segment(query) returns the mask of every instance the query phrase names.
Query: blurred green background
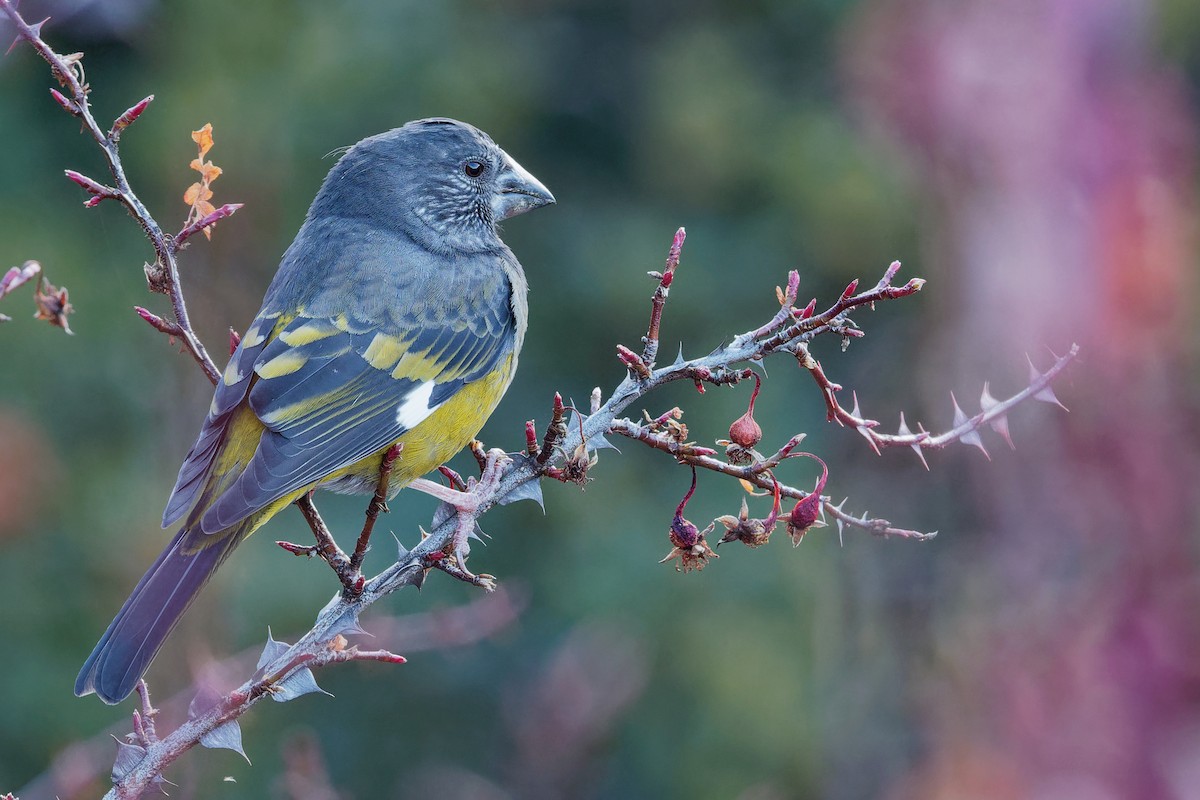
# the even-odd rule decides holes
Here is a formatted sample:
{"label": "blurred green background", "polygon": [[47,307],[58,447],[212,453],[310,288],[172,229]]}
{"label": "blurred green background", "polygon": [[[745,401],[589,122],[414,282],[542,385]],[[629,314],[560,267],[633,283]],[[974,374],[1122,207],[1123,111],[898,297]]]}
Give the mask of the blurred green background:
{"label": "blurred green background", "polygon": [[[489,600],[439,574],[375,607],[374,622],[402,618],[377,644],[412,653],[408,666],[342,665],[317,676],[334,695],[260,706],[243,721],[250,766],[229,751],[193,751],[167,773],[181,797],[697,798],[1195,798],[1200,781],[1200,627],[1197,623],[1196,134],[1200,76],[1200,7],[1189,0],[961,0],[666,2],[567,0],[420,2],[25,1],[27,19],[55,16],[45,35],[60,52],[83,51],[97,117],[107,121],[149,92],[158,98],[123,139],[124,162],[136,189],[167,230],[181,226],[195,128],[215,125],[216,201],[247,206],[180,258],[194,322],[214,355],[248,322],[338,147],[421,116],[448,115],[476,123],[554,191],[559,204],[505,226],[532,284],[530,330],[516,382],[482,434],[488,445],[519,449],[525,419],[546,420],[553,391],[578,400],[621,379],[613,348],[644,333],[651,282],[678,225],[690,232],[664,323],[664,353],[700,354],[775,313],[774,287],[799,268],[803,295],[827,303],[855,276],[872,283],[893,258],[930,282],[921,295],[858,316],[868,335],[843,354],[833,340],[814,346],[829,373],[892,431],[900,413],[940,430],[951,423],[950,391],[972,413],[983,381],[1002,397],[1026,380],[1025,351],[1041,366],[1076,340],[1085,356],[1055,388],[1071,414],[1035,402],[1011,415],[1016,452],[987,432],[991,462],[970,446],[931,455],[928,474],[909,451],[873,455],[858,434],[826,423],[819,392],[789,361],[771,362],[757,417],[775,446],[800,430],[831,466],[827,492],[902,526],[942,532],[928,545],[817,530],[794,550],[781,533],[759,551],[727,545],[704,573],[683,576],[658,563],[687,472],[627,442],[602,453],[588,488],[546,485],[546,515],[527,503],[490,512],[471,567],[498,575],[509,594]],[[99,796],[114,748],[102,731],[129,714],[70,694],[77,667],[165,539],[158,516],[211,395],[200,372],[130,310],[137,303],[165,314],[164,298],[147,294],[140,266],[151,254],[137,227],[112,202],[88,211],[64,167],[106,179],[97,149],[47,96],[48,68],[22,45],[0,61],[0,270],[35,257],[72,294],[74,338],[32,319],[28,286],[0,304],[0,433],[0,788],[34,798]],[[295,639],[335,590],[326,567],[282,554],[272,540],[308,536],[299,514],[283,513],[239,552],[197,602],[148,675],[160,701],[185,691],[196,676],[227,690],[246,673],[212,666],[266,638]],[[655,415],[681,404],[694,439],[710,444],[744,409],[749,390],[671,389],[646,400]],[[704,474],[688,516],[700,523],[738,509],[737,483]],[[381,523],[410,545],[433,504],[403,492]],[[319,504],[344,540],[361,524],[362,500],[328,496]],[[811,486],[811,463],[791,462],[789,481]],[[367,566],[386,564],[386,534]]]}

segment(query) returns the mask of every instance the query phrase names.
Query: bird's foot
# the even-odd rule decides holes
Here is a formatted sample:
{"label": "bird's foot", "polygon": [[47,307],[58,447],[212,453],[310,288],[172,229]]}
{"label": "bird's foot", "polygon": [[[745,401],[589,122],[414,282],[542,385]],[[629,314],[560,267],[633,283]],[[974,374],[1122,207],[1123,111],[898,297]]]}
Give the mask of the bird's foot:
{"label": "bird's foot", "polygon": [[478,481],[468,477],[466,491],[459,491],[429,480],[420,478],[410,482],[409,487],[438,498],[445,504],[435,515],[435,526],[451,515],[456,515],[455,530],[447,550],[454,563],[444,559],[433,565],[455,577],[491,591],[495,586],[495,579],[490,575],[476,576],[464,566],[470,551],[469,538],[478,538],[476,521],[479,514],[494,502],[492,495],[512,459],[500,449],[494,449],[487,452],[482,474]]}

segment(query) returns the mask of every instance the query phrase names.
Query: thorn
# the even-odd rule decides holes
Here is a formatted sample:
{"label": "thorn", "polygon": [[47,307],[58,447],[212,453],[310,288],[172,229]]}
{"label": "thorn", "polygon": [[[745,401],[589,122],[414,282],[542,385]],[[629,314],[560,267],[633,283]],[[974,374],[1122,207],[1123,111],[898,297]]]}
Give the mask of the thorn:
{"label": "thorn", "polygon": [[851,416],[862,421],[862,424],[856,425],[856,429],[868,442],[876,455],[882,455],[879,447],[871,433],[870,429],[878,425],[877,421],[863,419],[861,415],[859,403],[856,392],[852,392],[854,404]]}
{"label": "thorn", "polygon": [[[913,433],[906,423],[904,412],[900,411],[900,423],[898,431],[898,435],[903,436],[911,436]],[[910,446],[918,456],[926,470],[929,471],[929,466],[926,460],[922,449],[918,443],[915,443]]]}
{"label": "thorn", "polygon": [[[1069,413],[1069,409],[1059,401],[1050,385],[1048,383],[1045,387],[1032,396],[1034,399],[1056,405]],[[1030,369],[1030,383],[1031,385],[1044,377],[1034,366],[1030,357],[1026,354]]]}
{"label": "thorn", "polygon": [[[839,542],[840,544],[842,542],[842,538],[844,523],[841,517],[837,515],[836,522],[838,528]],[[831,507],[840,513],[843,513],[842,509],[848,500],[846,496],[841,503]]]}
{"label": "thorn", "polygon": [[229,354],[232,356],[236,351],[241,341],[241,337],[233,327],[229,327]]}
{"label": "thorn", "polygon": [[[1015,445],[1011,437],[1009,429],[1008,420],[1006,414],[1002,413],[994,419],[989,422],[991,428],[996,432],[1002,436],[1009,445],[1011,449],[1015,450]],[[996,407],[999,403],[990,393],[989,388],[989,384],[985,380],[980,400],[981,407],[985,413],[989,412],[992,408]]]}
{"label": "thorn", "polygon": [[[958,438],[964,444],[973,445],[979,448],[990,462],[990,456],[984,446],[976,428],[972,427]],[[953,392],[951,392],[952,400],[954,407],[954,419],[952,427],[956,429],[962,426],[971,424],[970,420],[965,414],[957,402]]]}

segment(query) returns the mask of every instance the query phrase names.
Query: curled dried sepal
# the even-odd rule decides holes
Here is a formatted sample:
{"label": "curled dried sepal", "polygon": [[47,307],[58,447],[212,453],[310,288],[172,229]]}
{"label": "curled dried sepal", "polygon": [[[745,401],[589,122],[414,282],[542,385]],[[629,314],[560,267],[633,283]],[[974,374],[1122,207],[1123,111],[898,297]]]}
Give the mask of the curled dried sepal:
{"label": "curled dried sepal", "polygon": [[[580,442],[566,459],[564,465],[563,470],[568,481],[584,486],[591,480],[588,476],[588,471],[598,463],[598,455],[596,451],[599,449],[595,444],[589,452],[589,441],[584,433],[584,417],[577,409],[573,409],[578,423],[580,435]],[[603,437],[596,437],[603,441]]]}
{"label": "curled dried sepal", "polygon": [[776,526],[780,508],[780,483],[774,481],[774,500],[772,509],[768,516],[762,519],[750,518],[746,498],[742,498],[741,509],[737,517],[726,515],[718,518],[715,522],[720,522],[727,530],[717,545],[737,540],[751,548],[756,548],[766,543]]}
{"label": "curled dried sepal", "polygon": [[828,470],[824,461],[813,454],[805,452],[794,455],[808,457],[817,461],[822,466],[822,475],[818,480],[812,493],[798,501],[787,518],[787,531],[792,540],[794,546],[799,545],[808,529],[815,526],[819,527],[825,524],[820,521],[822,500],[821,496],[826,484],[828,474]]}
{"label": "curled dried sepal", "polygon": [[718,557],[706,540],[706,535],[714,529],[712,524],[702,531],[693,523],[683,516],[684,509],[695,492],[696,484],[696,472],[693,466],[691,486],[678,506],[670,527],[669,536],[673,548],[659,563],[677,560],[676,571],[688,572],[694,570],[702,570],[707,564],[709,559]]}
{"label": "curled dried sepal", "polygon": [[36,307],[35,318],[41,320],[46,320],[52,325],[60,327],[69,335],[73,335],[66,317],[73,312],[73,307],[68,299],[68,291],[65,287],[59,288],[50,283],[43,274],[40,285],[35,294],[35,303]]}

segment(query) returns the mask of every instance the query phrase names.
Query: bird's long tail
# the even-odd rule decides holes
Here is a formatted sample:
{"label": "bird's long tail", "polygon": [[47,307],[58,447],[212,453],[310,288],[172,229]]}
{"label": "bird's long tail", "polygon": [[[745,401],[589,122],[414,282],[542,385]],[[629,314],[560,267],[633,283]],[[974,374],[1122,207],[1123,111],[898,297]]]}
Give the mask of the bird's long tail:
{"label": "bird's long tail", "polygon": [[106,703],[116,704],[128,696],[199,591],[252,528],[252,518],[230,529],[207,535],[185,525],[142,578],[104,634],[83,666],[75,684],[75,695],[80,696],[93,692]]}

